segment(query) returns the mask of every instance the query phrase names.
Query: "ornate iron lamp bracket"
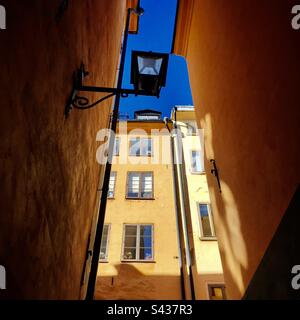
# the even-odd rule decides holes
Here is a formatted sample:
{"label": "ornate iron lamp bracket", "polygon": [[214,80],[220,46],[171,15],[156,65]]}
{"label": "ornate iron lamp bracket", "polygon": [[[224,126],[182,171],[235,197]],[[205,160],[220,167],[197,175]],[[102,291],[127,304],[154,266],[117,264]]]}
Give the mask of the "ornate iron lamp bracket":
{"label": "ornate iron lamp bracket", "polygon": [[[149,96],[152,94],[148,92],[143,90],[137,91],[133,89],[123,89],[102,87],[86,86],[83,85],[83,79],[89,75],[89,72],[86,71],[83,62],[79,69],[74,73],[73,80],[73,87],[65,108],[65,117],[67,118],[73,108],[81,110],[85,110],[90,109],[96,106],[102,102],[118,94],[120,94],[122,98],[127,98],[130,94],[134,94],[135,96],[140,95]],[[90,103],[89,99],[85,96],[79,95],[78,92],[108,93],[109,94],[92,103]]]}

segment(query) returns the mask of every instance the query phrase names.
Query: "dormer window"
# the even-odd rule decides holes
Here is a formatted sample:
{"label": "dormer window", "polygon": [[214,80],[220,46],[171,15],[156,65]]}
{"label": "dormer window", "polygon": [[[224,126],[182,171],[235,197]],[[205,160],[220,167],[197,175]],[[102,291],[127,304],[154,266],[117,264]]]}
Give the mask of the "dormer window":
{"label": "dormer window", "polygon": [[147,120],[152,121],[157,121],[161,120],[161,117],[162,113],[157,111],[151,110],[140,110],[135,112],[134,115],[135,120],[139,120],[143,121]]}
{"label": "dormer window", "polygon": [[158,115],[140,115],[135,119],[140,120],[160,120],[160,116]]}

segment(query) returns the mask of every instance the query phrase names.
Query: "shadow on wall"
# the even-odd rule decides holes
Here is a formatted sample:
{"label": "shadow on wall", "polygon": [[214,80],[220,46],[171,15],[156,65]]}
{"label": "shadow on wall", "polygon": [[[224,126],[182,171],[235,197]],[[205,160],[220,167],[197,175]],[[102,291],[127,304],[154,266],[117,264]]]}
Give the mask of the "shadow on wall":
{"label": "shadow on wall", "polygon": [[[249,226],[244,226],[241,222],[240,217],[248,210],[247,206],[253,206],[251,201],[256,200],[249,195],[246,195],[248,202],[241,196],[238,202],[233,194],[240,194],[239,190],[233,191],[225,181],[221,179],[222,194],[218,193],[217,183],[213,175],[209,175],[210,185],[210,193],[211,201],[214,207],[214,216],[217,232],[217,236],[222,239],[220,246],[223,268],[226,269],[225,277],[225,282],[230,288],[231,298],[260,299],[294,299],[299,297],[295,291],[291,288],[291,268],[296,264],[299,257],[299,252],[297,246],[299,240],[297,226],[299,222],[299,186],[298,189],[298,198],[296,192],[288,210],[287,210],[278,226],[276,227],[270,243],[266,242],[263,231],[268,231],[260,228],[268,226],[264,220],[255,214],[248,218],[251,223],[258,228],[252,228],[253,233],[249,236]],[[205,148],[206,156],[206,168],[210,168],[209,162],[211,158],[215,158],[214,143],[215,139],[214,134],[214,127],[211,115],[207,113],[201,121],[201,127],[205,128],[206,142]],[[263,238],[266,243],[266,249],[264,250],[245,241],[245,236],[248,238]],[[252,274],[249,276],[250,263],[249,259],[251,259],[251,270]],[[219,166],[220,173],[220,177],[224,176]],[[255,264],[259,256],[258,264],[260,262],[259,266]],[[256,255],[252,254],[257,249]],[[273,281],[276,277],[277,281]]]}
{"label": "shadow on wall", "polygon": [[115,275],[111,276],[98,276],[96,286],[95,299],[98,300],[170,300],[181,300],[181,289],[180,284],[181,280],[179,275],[177,276],[164,275],[154,276],[145,274],[140,271],[133,265],[128,263],[124,264],[117,264],[114,266],[116,270]]}
{"label": "shadow on wall", "polygon": [[[209,191],[212,205],[216,207],[214,211],[214,218],[217,231],[217,237],[222,238],[222,242],[219,245],[222,258],[222,266],[227,269],[225,281],[231,286],[231,290],[242,294],[245,289],[245,285],[243,275],[248,266],[248,261],[247,248],[243,236],[242,228],[239,216],[239,209],[233,193],[225,181],[221,180],[222,196],[222,201],[220,198],[215,180],[210,185]],[[201,127],[205,129],[205,151],[207,164],[205,168],[209,168],[210,159],[215,159],[215,154],[213,146],[214,137],[212,120],[210,114],[206,114],[204,118],[201,122]],[[208,179],[212,180],[211,175],[208,175]]]}
{"label": "shadow on wall", "polygon": [[[290,300],[295,299],[300,300],[300,295],[299,289],[300,285],[300,275],[299,271],[300,265],[299,255],[300,239],[298,235],[299,233],[300,219],[300,185],[299,185],[289,206],[265,254],[250,283],[244,296],[244,299],[252,300],[255,299],[277,299],[281,298]],[[273,269],[272,273],[269,271]]]}
{"label": "shadow on wall", "polygon": [[[115,271],[113,275],[98,276],[97,280],[95,296],[97,300],[177,300],[182,300],[181,285],[181,276],[172,275],[149,275],[139,271],[133,264],[128,263],[114,265]],[[223,275],[218,273],[201,273],[194,278],[195,284],[195,290],[197,290],[197,300],[205,300],[209,299],[208,284],[215,285],[224,283]]]}

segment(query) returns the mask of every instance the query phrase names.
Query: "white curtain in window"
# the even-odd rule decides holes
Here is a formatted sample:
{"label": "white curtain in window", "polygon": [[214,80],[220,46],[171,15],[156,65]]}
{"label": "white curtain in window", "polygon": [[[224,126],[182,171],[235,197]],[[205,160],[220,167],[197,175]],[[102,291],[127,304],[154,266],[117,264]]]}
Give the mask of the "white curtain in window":
{"label": "white curtain in window", "polygon": [[118,156],[119,154],[119,142],[120,144],[119,138],[116,138],[115,141],[114,146],[113,155]]}
{"label": "white curtain in window", "polygon": [[145,174],[144,176],[143,174],[142,187],[142,193],[145,194],[151,195],[152,193],[152,175],[150,174]]}
{"label": "white curtain in window", "polygon": [[104,225],[102,237],[101,242],[100,254],[99,258],[100,260],[104,260],[107,259],[108,252],[107,248],[108,240],[108,235],[109,227],[108,225]]}
{"label": "white curtain in window", "polygon": [[200,151],[192,151],[192,171],[195,172],[201,172],[205,171],[203,169],[201,158],[201,154]]}
{"label": "white curtain in window", "polygon": [[145,156],[150,156],[152,153],[152,139],[147,138],[143,138],[142,140],[141,138],[141,154]]}
{"label": "white curtain in window", "polygon": [[141,155],[140,154],[140,139],[138,138],[134,138],[130,139],[130,155],[135,156]]}
{"label": "white curtain in window", "polygon": [[115,173],[112,173],[110,177],[109,184],[109,192],[113,192],[112,193],[114,192],[115,180]]}
{"label": "white curtain in window", "polygon": [[129,180],[129,192],[132,193],[139,193],[140,176],[137,174],[131,174]]}

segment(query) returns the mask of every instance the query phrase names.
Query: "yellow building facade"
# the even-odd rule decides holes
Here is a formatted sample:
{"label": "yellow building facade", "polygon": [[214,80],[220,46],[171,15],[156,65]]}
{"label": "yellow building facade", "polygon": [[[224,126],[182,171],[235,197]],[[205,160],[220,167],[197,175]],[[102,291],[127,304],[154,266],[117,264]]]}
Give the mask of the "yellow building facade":
{"label": "yellow building facade", "polygon": [[[162,153],[162,147],[170,157],[170,146],[163,146],[162,137],[169,141],[168,131],[164,127],[163,121],[134,120],[132,121],[120,122],[116,139],[116,145],[111,177],[115,176],[115,181],[111,178],[110,190],[105,219],[104,236],[101,249],[97,283],[95,295],[96,299],[118,299],[122,300],[141,299],[182,299],[181,283],[175,207],[174,206],[172,168],[170,163],[163,164],[159,157]],[[151,136],[153,149],[138,145],[144,143]],[[157,133],[151,135],[151,131],[156,129]]]}
{"label": "yellow building facade", "polygon": [[173,148],[182,148],[182,165],[178,172],[182,169],[182,174],[181,183],[179,183],[179,192],[182,192],[186,205],[181,205],[182,215],[186,216],[186,225],[187,233],[189,238],[191,271],[193,281],[195,300],[218,299],[225,299],[226,297],[223,272],[217,239],[214,225],[214,221],[204,165],[203,152],[204,148],[203,141],[203,130],[199,130],[197,126],[195,113],[193,106],[177,106],[172,111],[171,118],[173,122],[173,128],[176,129],[174,137],[177,141]]}
{"label": "yellow building facade", "polygon": [[[194,110],[185,109],[172,114],[173,121],[161,120],[160,113],[152,113],[147,110],[141,113],[137,112],[135,120],[119,122],[116,138],[107,205],[101,248],[97,282],[95,295],[96,299],[107,299],[126,300],[139,299],[144,300],[153,299],[200,300],[225,298],[225,287],[217,240],[216,240],[205,172],[199,167],[203,162],[201,156],[195,160],[193,152],[201,152],[200,136],[188,128],[187,123],[196,128]],[[182,132],[182,163],[178,164],[173,158],[177,159],[179,149],[179,132]],[[176,126],[179,130],[173,131]]]}

